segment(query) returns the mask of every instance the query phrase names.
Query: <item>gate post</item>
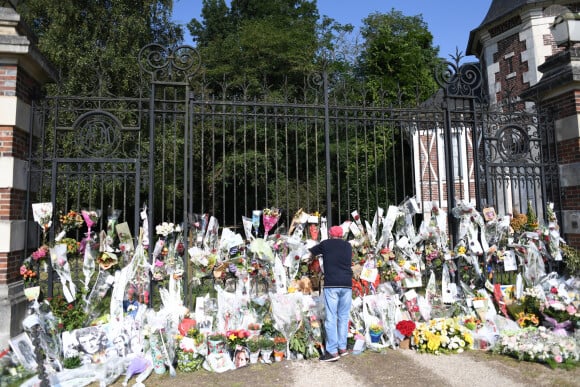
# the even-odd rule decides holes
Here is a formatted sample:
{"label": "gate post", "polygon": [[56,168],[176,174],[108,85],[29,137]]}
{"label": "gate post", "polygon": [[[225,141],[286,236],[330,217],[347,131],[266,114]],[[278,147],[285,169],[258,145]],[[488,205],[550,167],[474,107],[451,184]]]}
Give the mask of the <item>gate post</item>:
{"label": "gate post", "polygon": [[42,84],[52,79],[56,79],[54,70],[36,49],[25,25],[21,23],[20,16],[13,8],[0,7],[0,64],[0,171],[0,236],[0,312],[0,350],[8,346],[8,339],[23,330],[21,324],[27,305],[23,292],[23,283],[19,273],[19,269],[29,241],[25,240],[25,235],[36,235],[36,233],[26,233],[25,229],[34,225],[25,219],[28,187],[27,174],[27,163],[29,138],[32,134],[32,115],[31,102],[38,93]]}
{"label": "gate post", "polygon": [[549,57],[538,69],[543,75],[539,82],[521,94],[522,99],[535,101],[538,106],[538,110],[552,111],[554,116],[556,151],[556,159],[558,166],[560,192],[556,192],[561,201],[561,212],[559,221],[563,228],[564,238],[569,245],[579,248],[580,244],[580,106],[580,74],[577,69],[580,68],[580,47],[570,47]]}

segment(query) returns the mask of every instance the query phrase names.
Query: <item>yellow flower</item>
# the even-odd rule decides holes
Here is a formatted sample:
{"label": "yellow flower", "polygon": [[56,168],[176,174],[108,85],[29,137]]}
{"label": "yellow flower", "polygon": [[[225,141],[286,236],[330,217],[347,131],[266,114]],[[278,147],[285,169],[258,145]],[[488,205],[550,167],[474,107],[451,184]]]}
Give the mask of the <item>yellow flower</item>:
{"label": "yellow flower", "polygon": [[464,340],[468,343],[470,347],[473,345],[473,338],[471,334],[467,332],[464,332],[463,337],[464,335]]}
{"label": "yellow flower", "polygon": [[228,339],[232,341],[234,341],[237,337],[236,335],[232,333],[232,334],[229,335]]}
{"label": "yellow flower", "polygon": [[466,248],[465,246],[462,246],[458,247],[458,253],[461,254],[465,254],[466,252]]}
{"label": "yellow flower", "polygon": [[434,351],[438,349],[441,345],[441,336],[437,335],[438,334],[433,334],[429,332],[427,335],[428,339],[427,347],[432,351]]}

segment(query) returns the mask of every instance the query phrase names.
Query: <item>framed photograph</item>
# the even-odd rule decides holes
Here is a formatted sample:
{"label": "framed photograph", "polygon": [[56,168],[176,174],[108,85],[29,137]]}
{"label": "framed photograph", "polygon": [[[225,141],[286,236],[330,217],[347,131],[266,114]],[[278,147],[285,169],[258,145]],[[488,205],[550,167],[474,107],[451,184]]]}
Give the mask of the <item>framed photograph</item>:
{"label": "framed photograph", "polygon": [[32,370],[36,369],[37,365],[34,351],[34,347],[29,337],[26,333],[22,333],[12,338],[9,342],[11,347],[18,359],[25,368]]}

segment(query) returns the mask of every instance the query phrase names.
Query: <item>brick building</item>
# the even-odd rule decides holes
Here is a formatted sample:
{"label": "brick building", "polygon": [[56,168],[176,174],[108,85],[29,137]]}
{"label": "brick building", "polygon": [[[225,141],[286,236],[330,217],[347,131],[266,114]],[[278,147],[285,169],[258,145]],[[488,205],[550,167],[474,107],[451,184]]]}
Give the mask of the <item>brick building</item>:
{"label": "brick building", "polygon": [[26,196],[28,191],[27,166],[29,139],[31,132],[31,104],[33,99],[38,97],[41,86],[46,82],[56,77],[56,72],[36,49],[32,36],[21,22],[20,17],[12,7],[6,8],[0,6],[0,188],[0,348],[4,348],[10,337],[21,331],[21,323],[27,304],[23,295],[23,286],[19,272],[19,268],[26,243],[24,239],[26,227],[35,226],[24,219]]}
{"label": "brick building", "polygon": [[535,104],[545,111],[551,111],[555,115],[554,119],[560,191],[562,198],[562,210],[560,222],[565,230],[565,238],[569,244],[580,247],[580,108],[578,103],[580,95],[579,78],[574,70],[580,64],[578,48],[557,46],[554,39],[553,28],[556,17],[567,13],[571,15],[580,11],[580,1],[572,1],[494,0],[481,24],[470,33],[466,54],[476,56],[480,61],[486,82],[487,92],[491,104],[500,105],[507,98],[519,100],[528,108]]}

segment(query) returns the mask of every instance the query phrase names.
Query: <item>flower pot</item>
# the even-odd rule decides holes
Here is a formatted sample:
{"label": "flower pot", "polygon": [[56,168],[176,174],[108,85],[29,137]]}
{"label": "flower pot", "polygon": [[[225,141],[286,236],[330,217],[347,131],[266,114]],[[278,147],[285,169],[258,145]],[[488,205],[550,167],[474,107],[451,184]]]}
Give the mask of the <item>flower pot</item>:
{"label": "flower pot", "polygon": [[254,352],[250,352],[250,364],[254,364],[258,363],[258,361],[260,354],[260,350],[258,350]]}
{"label": "flower pot", "polygon": [[212,340],[208,339],[208,353],[210,354],[212,353],[216,354],[223,353],[226,351],[226,347],[224,341],[222,340]]}
{"label": "flower pot", "polygon": [[279,362],[283,360],[285,353],[284,355],[284,351],[280,351],[276,350],[274,352],[274,358],[276,362]]}
{"label": "flower pot", "polygon": [[370,338],[372,343],[379,343],[383,332],[379,332],[377,333],[373,332],[369,332]]}
{"label": "flower pot", "polygon": [[265,363],[271,363],[271,361],[272,349],[263,349],[261,350],[262,362]]}
{"label": "flower pot", "polygon": [[404,338],[404,339],[400,341],[399,346],[400,349],[410,349],[410,338]]}

